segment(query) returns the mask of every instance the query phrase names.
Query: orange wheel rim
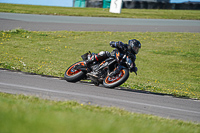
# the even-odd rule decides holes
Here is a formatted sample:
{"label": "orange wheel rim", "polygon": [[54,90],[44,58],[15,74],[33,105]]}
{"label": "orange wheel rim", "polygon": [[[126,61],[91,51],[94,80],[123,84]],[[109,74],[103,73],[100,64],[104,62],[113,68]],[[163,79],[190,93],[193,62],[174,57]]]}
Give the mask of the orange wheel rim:
{"label": "orange wheel rim", "polygon": [[77,63],[72,66],[67,70],[66,75],[71,76],[72,76],[80,72],[82,70],[78,70],[74,68],[75,66],[80,64],[80,65],[84,66],[85,65],[84,62],[80,62],[78,63]]}
{"label": "orange wheel rim", "polygon": [[107,77],[105,80],[105,81],[107,84],[111,84],[118,81],[119,80],[125,75],[125,71],[124,70],[120,70],[119,74],[118,74],[114,77],[112,78],[108,76]]}

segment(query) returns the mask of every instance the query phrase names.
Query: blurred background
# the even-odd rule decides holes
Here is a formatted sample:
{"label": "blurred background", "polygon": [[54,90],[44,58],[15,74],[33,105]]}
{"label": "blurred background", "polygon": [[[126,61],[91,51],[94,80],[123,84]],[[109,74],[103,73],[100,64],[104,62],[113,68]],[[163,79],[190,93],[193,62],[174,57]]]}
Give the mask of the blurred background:
{"label": "blurred background", "polygon": [[[196,10],[200,10],[200,0],[158,0],[123,0],[123,3],[122,8],[126,8],[145,9],[185,9],[192,10],[190,9]],[[25,0],[0,0],[0,3],[4,3],[23,4],[38,5],[53,6],[72,7],[88,7],[105,8],[109,8],[111,0],[27,0],[29,1]]]}

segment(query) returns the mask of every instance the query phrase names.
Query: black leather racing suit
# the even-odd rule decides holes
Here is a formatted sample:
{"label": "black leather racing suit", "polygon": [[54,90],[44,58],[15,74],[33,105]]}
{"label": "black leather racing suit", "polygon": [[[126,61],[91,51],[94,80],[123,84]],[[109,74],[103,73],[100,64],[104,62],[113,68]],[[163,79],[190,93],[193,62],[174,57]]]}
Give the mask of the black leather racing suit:
{"label": "black leather racing suit", "polygon": [[[128,59],[129,57],[128,64],[129,68],[132,73],[133,70],[136,74],[137,68],[135,63],[136,57],[136,55],[131,53],[131,51],[129,51],[128,44],[124,44],[124,43],[120,41],[116,42],[112,41],[111,43],[110,41],[110,46],[114,48],[117,48],[115,49],[111,52],[111,53],[107,51],[102,51],[97,54],[92,54],[90,58],[86,62],[87,65],[96,61],[102,61],[112,56],[117,52],[121,53],[119,58],[122,58],[124,54],[128,54]],[[112,74],[113,75],[117,74],[122,68],[121,63],[122,62],[119,62],[119,66],[118,67]]]}

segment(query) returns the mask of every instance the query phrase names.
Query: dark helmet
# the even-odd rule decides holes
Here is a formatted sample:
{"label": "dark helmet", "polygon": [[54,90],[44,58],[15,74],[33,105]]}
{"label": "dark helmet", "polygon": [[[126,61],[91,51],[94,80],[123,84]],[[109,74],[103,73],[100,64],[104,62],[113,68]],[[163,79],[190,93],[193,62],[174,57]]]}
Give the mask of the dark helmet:
{"label": "dark helmet", "polygon": [[137,54],[138,53],[140,48],[141,48],[141,44],[138,40],[134,39],[130,40],[128,42],[129,47],[127,48],[132,52],[130,53]]}

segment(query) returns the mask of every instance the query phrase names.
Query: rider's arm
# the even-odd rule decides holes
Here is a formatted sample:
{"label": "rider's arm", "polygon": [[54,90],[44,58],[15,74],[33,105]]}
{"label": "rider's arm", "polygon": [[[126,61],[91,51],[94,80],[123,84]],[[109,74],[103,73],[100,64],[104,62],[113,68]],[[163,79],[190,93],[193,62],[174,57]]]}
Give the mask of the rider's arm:
{"label": "rider's arm", "polygon": [[130,71],[131,72],[135,72],[137,76],[137,70],[138,70],[135,63],[136,57],[135,55],[129,55],[129,59],[128,64]]}
{"label": "rider's arm", "polygon": [[120,41],[116,42],[115,41],[111,41],[110,44],[110,46],[118,49],[124,51],[126,50],[126,44],[124,44],[124,43]]}

